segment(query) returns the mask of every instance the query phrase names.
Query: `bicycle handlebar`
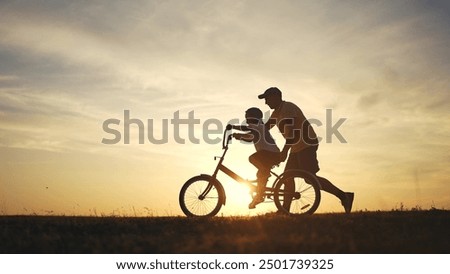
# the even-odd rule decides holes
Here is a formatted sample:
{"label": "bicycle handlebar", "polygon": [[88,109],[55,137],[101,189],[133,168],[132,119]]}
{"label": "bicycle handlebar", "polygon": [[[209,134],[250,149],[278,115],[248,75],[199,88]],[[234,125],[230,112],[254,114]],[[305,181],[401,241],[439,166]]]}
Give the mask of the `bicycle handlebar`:
{"label": "bicycle handlebar", "polygon": [[222,148],[225,149],[227,148],[229,143],[232,138],[232,135],[230,135],[226,136],[228,131],[232,130],[230,129],[225,129],[223,135],[222,144]]}

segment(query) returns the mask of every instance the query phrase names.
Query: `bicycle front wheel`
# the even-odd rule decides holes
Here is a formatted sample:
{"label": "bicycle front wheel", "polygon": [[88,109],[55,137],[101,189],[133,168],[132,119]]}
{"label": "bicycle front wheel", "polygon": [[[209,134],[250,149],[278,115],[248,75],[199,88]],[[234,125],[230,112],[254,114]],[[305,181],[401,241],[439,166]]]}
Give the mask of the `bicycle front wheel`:
{"label": "bicycle front wheel", "polygon": [[294,215],[313,214],[317,209],[320,203],[321,196],[320,189],[320,184],[318,181],[316,176],[310,173],[299,170],[288,172],[282,176],[279,182],[276,184],[274,192],[274,201],[278,210],[286,214]]}
{"label": "bicycle front wheel", "polygon": [[184,214],[189,217],[211,217],[216,215],[219,211],[223,203],[224,196],[223,189],[219,182],[215,180],[210,176],[206,175],[201,175],[192,178],[185,183],[182,188],[179,195],[179,204]]}

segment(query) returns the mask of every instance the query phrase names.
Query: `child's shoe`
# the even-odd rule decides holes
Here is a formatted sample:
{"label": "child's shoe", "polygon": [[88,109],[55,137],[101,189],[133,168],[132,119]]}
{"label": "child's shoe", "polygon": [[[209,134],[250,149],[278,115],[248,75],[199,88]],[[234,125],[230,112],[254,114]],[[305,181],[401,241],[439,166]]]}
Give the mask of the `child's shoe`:
{"label": "child's shoe", "polygon": [[249,209],[253,209],[257,207],[255,206],[260,203],[264,202],[264,197],[260,195],[256,195],[253,199],[251,203],[249,205]]}

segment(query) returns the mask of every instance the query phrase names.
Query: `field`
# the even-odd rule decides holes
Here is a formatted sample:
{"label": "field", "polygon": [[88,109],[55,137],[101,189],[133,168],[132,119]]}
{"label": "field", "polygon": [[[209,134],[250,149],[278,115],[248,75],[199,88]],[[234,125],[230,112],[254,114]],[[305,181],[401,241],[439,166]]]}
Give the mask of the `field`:
{"label": "field", "polygon": [[347,214],[317,214],[310,216],[293,217],[268,215],[253,217],[218,217],[207,219],[192,219],[184,217],[79,217],[57,216],[0,216],[0,253],[20,254],[25,253],[43,253],[50,254],[70,253],[131,253],[179,253],[244,253],[248,254],[259,253],[329,253],[333,254],[340,253],[387,253],[391,254],[406,253],[450,253],[450,210],[433,210],[425,211],[362,212]]}

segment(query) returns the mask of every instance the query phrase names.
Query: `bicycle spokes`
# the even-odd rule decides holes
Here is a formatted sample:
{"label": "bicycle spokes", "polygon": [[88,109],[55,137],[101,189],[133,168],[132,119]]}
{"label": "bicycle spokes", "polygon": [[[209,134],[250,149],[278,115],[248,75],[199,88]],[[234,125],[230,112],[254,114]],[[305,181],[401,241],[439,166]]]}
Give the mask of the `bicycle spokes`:
{"label": "bicycle spokes", "polygon": [[179,199],[181,207],[184,213],[188,216],[214,216],[219,211],[222,204],[223,199],[223,195],[218,188],[217,182],[211,181],[210,177],[202,176],[197,176],[186,182],[181,191]]}
{"label": "bicycle spokes", "polygon": [[320,188],[313,175],[309,175],[302,172],[298,172],[285,177],[276,185],[274,199],[277,208],[286,213],[293,214],[312,214],[317,208],[320,201]]}

